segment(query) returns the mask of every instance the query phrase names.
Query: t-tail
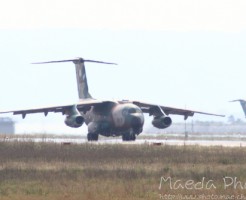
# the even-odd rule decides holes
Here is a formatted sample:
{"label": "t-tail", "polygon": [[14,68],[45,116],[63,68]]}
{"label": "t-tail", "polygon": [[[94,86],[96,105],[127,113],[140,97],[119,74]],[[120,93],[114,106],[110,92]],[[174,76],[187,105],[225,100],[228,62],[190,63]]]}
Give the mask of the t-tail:
{"label": "t-tail", "polygon": [[229,102],[234,102],[239,101],[241,105],[244,112],[246,118],[246,101],[241,99],[237,99],[239,100],[233,100]]}
{"label": "t-tail", "polygon": [[89,89],[87,80],[85,67],[84,63],[87,62],[97,63],[104,64],[112,64],[117,65],[114,63],[112,63],[100,61],[90,60],[86,60],[82,58],[76,58],[74,59],[66,60],[52,61],[44,62],[32,63],[35,64],[43,64],[54,63],[69,62],[73,62],[75,65],[76,72],[77,84],[79,99],[85,99],[92,98],[92,97],[89,92]]}

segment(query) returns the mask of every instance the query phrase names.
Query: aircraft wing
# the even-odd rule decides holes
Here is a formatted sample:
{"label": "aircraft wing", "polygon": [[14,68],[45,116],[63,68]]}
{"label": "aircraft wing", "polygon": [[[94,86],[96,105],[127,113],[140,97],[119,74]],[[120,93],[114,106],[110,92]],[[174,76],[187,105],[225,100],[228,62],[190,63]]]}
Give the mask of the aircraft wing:
{"label": "aircraft wing", "polygon": [[225,117],[225,115],[216,114],[204,112],[190,110],[184,109],[175,108],[171,107],[161,106],[155,104],[151,104],[138,101],[132,101],[132,103],[140,107],[143,112],[145,113],[149,113],[149,115],[159,116],[164,114],[169,115],[169,114],[178,115],[183,115],[185,120],[190,116],[192,116],[196,113],[200,114],[211,115],[216,116]]}
{"label": "aircraft wing", "polygon": [[45,117],[50,112],[66,114],[67,110],[71,109],[71,107],[76,106],[77,110],[84,112],[88,111],[88,108],[89,110],[91,106],[93,106],[105,103],[110,101],[103,101],[91,99],[88,99],[84,100],[80,100],[78,103],[65,105],[43,107],[35,108],[28,109],[18,110],[0,111],[0,114],[8,113],[12,113],[15,115],[22,115],[22,119],[23,117],[24,119],[27,114],[40,113],[44,113]]}

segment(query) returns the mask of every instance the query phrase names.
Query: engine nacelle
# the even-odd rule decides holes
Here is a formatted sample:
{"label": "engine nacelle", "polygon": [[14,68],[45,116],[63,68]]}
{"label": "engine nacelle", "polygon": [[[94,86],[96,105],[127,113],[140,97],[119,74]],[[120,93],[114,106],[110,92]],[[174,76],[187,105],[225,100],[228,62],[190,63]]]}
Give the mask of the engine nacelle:
{"label": "engine nacelle", "polygon": [[73,128],[77,128],[82,126],[84,122],[84,118],[80,115],[70,115],[72,116],[68,116],[64,119],[66,120],[64,121],[66,125]]}
{"label": "engine nacelle", "polygon": [[152,121],[153,126],[157,128],[162,129],[169,127],[172,123],[172,119],[168,116],[157,116],[159,117],[154,117],[154,119]]}

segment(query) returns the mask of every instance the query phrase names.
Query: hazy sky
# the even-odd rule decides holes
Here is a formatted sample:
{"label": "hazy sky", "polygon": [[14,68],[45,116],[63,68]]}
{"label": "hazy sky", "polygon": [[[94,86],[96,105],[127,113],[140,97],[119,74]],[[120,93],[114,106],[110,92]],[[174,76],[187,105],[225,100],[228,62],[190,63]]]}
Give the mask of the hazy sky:
{"label": "hazy sky", "polygon": [[[107,66],[95,64],[87,64],[87,69],[90,92],[96,99],[133,99],[170,106],[224,114],[228,115],[232,114],[239,118],[245,118],[238,103],[227,103],[231,99],[246,98],[245,90],[246,42],[246,1],[232,0],[142,0],[106,0],[102,1],[96,0],[85,1],[81,0],[58,1],[52,0],[35,1],[27,0],[10,0],[1,3],[0,12],[0,52],[1,58],[0,89],[1,93],[0,106],[2,110],[68,103],[72,103],[77,100],[77,92],[74,66],[70,63],[47,65],[30,65],[30,62],[73,58],[80,56],[84,58],[102,60],[110,62],[118,62],[118,66]],[[15,118],[20,124],[32,119],[36,121],[40,120],[45,124],[51,117],[45,118],[41,115],[29,116],[24,121],[19,117]],[[52,115],[52,120],[56,120],[63,125],[64,116]],[[193,119],[216,120],[218,118],[210,117],[201,118],[196,114]],[[178,120],[183,120],[179,116]]]}
{"label": "hazy sky", "polygon": [[244,0],[116,0],[103,0],[105,1],[93,0],[88,1],[82,0],[35,0],[24,0],[20,1],[14,0],[10,0],[1,3],[0,13],[0,24],[1,28],[27,29],[40,28],[70,28],[93,29],[126,30],[148,30],[152,31],[157,30],[165,31],[169,30],[180,31],[234,31],[245,31],[246,17],[245,13],[246,3]]}

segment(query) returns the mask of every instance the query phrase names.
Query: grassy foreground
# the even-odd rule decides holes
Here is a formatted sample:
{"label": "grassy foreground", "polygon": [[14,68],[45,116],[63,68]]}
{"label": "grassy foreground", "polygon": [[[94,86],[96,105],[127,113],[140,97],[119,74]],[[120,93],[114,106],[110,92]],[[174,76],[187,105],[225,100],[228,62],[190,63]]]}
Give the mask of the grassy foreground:
{"label": "grassy foreground", "polygon": [[75,199],[98,199],[102,200],[115,199],[121,200],[122,199],[246,199],[246,148],[205,147],[195,146],[163,146],[123,144],[78,144],[64,145],[53,143],[15,142],[4,142],[0,142],[0,200],[15,199],[21,200],[28,199]]}

